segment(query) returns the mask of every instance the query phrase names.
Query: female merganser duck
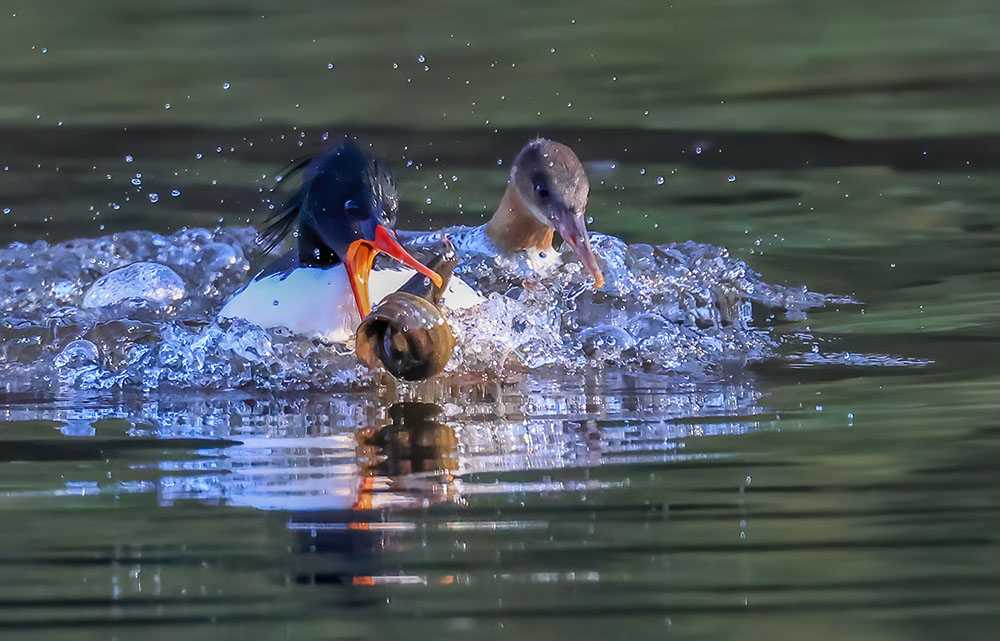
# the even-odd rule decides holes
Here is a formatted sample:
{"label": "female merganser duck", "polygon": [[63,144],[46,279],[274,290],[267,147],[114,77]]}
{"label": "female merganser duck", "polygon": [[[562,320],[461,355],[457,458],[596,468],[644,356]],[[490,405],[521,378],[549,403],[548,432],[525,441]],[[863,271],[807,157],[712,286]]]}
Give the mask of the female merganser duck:
{"label": "female merganser duck", "polygon": [[541,259],[555,255],[552,243],[556,231],[575,253],[585,270],[593,277],[596,289],[603,286],[604,278],[592,248],[584,217],[589,194],[589,182],[581,162],[569,147],[554,141],[539,137],[530,141],[519,153],[515,160],[500,204],[492,218],[482,229],[500,250],[508,254],[525,250],[533,259],[536,255]]}
{"label": "female merganser duck", "polygon": [[[271,264],[228,301],[219,314],[221,318],[243,318],[265,328],[285,327],[297,333],[320,335],[330,341],[345,342],[351,338],[362,319],[372,311],[371,300],[379,301],[405,284],[415,272],[409,270],[385,269],[371,271],[376,254],[383,252],[427,277],[439,288],[443,283],[441,276],[415,259],[397,241],[395,231],[398,202],[398,193],[391,175],[376,159],[367,156],[349,141],[338,148],[292,167],[287,174],[303,171],[303,185],[261,236],[265,253],[271,250],[297,225],[297,248]],[[451,279],[443,296],[452,308],[476,304],[482,300],[474,291],[458,279]]]}
{"label": "female merganser duck", "polygon": [[[603,287],[604,278],[593,250],[585,221],[585,212],[589,194],[589,182],[582,164],[574,152],[566,145],[540,137],[528,142],[520,151],[514,161],[502,199],[491,219],[485,224],[477,227],[455,226],[434,233],[401,231],[400,236],[409,247],[435,244],[439,233],[445,233],[455,245],[462,263],[456,270],[456,274],[475,279],[474,265],[478,259],[494,264],[497,256],[505,256],[503,268],[507,270],[512,284],[519,279],[545,274],[562,264],[562,257],[553,248],[554,233],[558,232],[580,261],[584,269],[593,279],[595,288]],[[486,273],[495,274],[495,269],[487,268]]]}
{"label": "female merganser duck", "polygon": [[[299,333],[319,335],[333,342],[348,342],[361,321],[370,314],[372,303],[401,288],[417,271],[431,279],[438,288],[443,287],[440,276],[413,258],[399,243],[394,230],[399,198],[392,176],[376,159],[368,157],[349,141],[333,151],[302,161],[288,170],[284,177],[302,170],[302,186],[261,236],[265,252],[272,250],[297,224],[297,248],[265,269],[227,303],[219,313],[222,318],[241,317],[265,328],[285,327]],[[584,217],[590,186],[580,161],[568,146],[538,137],[524,147],[515,159],[501,203],[488,224],[474,228],[463,228],[456,242],[461,260],[464,247],[505,254],[522,253],[533,271],[543,271],[559,258],[552,245],[555,230],[572,249],[599,288],[605,281],[591,246]],[[442,307],[460,309],[478,305],[485,299],[459,277],[450,278],[441,299]],[[375,254],[382,251],[412,269],[371,269]],[[408,237],[420,237],[417,243],[425,246],[440,243],[440,232],[409,232]],[[354,302],[345,294],[350,286]]]}

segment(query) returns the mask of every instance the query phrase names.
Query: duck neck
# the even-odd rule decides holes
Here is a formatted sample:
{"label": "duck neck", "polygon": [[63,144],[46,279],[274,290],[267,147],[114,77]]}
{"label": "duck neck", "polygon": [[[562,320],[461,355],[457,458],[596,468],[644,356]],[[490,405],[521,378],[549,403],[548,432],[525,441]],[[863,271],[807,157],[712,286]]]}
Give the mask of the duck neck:
{"label": "duck neck", "polygon": [[486,226],[486,233],[503,252],[509,253],[526,249],[551,250],[554,230],[541,222],[532,214],[514,188],[512,183],[508,183],[502,199],[495,213]]}
{"label": "duck neck", "polygon": [[304,267],[328,268],[339,263],[341,259],[337,254],[327,247],[318,234],[310,226],[300,225],[298,243],[299,264]]}

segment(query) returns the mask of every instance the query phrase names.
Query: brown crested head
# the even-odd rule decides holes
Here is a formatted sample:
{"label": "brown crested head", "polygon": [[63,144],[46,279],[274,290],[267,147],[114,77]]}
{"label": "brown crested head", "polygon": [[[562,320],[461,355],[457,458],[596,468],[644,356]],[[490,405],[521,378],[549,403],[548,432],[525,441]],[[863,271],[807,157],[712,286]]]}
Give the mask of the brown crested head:
{"label": "brown crested head", "polygon": [[548,226],[555,228],[558,220],[570,213],[583,217],[586,209],[589,193],[589,182],[582,164],[572,149],[563,144],[543,138],[535,138],[523,147],[515,159],[511,172],[510,180],[522,201],[539,220]]}
{"label": "brown crested head", "polygon": [[589,194],[589,182],[582,164],[572,149],[563,144],[543,138],[537,138],[530,141],[518,154],[511,171],[510,184],[524,208],[545,226],[554,229],[573,250],[587,272],[593,276],[596,287],[602,287],[604,280],[592,248],[586,226],[586,210]]}

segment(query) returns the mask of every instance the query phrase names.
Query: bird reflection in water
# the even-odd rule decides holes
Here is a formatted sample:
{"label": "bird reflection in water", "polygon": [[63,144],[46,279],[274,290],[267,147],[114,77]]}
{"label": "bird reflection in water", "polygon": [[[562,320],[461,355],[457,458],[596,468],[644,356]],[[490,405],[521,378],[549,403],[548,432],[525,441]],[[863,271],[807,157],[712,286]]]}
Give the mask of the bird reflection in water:
{"label": "bird reflection in water", "polygon": [[[349,510],[298,513],[292,515],[287,527],[295,533],[299,549],[308,568],[297,569],[295,582],[301,584],[329,584],[359,586],[373,586],[404,583],[426,583],[426,577],[392,573],[385,567],[384,556],[388,551],[398,551],[405,547],[404,537],[415,529],[414,523],[396,519],[393,507],[399,507],[401,496],[416,495],[417,501],[401,501],[410,507],[454,500],[458,497],[454,474],[459,468],[457,435],[452,427],[436,419],[442,409],[433,403],[401,402],[391,406],[388,411],[390,424],[366,427],[357,433],[357,462],[360,473],[356,499]],[[436,578],[441,584],[455,581],[451,574]]]}

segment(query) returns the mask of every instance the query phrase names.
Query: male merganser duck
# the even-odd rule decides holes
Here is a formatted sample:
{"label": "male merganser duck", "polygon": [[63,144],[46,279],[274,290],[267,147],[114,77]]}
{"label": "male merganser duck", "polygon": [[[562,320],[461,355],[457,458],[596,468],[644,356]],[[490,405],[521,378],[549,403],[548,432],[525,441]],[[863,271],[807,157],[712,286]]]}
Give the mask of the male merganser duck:
{"label": "male merganser duck", "polygon": [[[399,244],[395,235],[398,195],[392,176],[377,159],[368,157],[349,141],[334,150],[299,163],[288,170],[286,176],[301,170],[303,175],[302,186],[260,237],[266,254],[297,226],[297,248],[271,264],[228,301],[219,314],[222,318],[243,318],[265,328],[285,327],[297,333],[314,334],[335,342],[346,342],[352,337],[361,320],[372,312],[371,300],[379,301],[405,284],[415,272],[408,270],[386,269],[371,271],[375,255],[383,252],[427,277],[438,287],[444,285],[441,276],[418,261]],[[443,296],[452,307],[475,304],[483,300],[459,279],[451,279]]]}

